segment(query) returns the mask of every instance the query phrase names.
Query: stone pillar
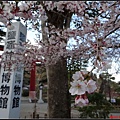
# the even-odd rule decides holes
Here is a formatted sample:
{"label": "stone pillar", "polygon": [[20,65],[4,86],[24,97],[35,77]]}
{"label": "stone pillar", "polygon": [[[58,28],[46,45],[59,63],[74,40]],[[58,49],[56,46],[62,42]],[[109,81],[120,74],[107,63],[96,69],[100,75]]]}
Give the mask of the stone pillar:
{"label": "stone pillar", "polygon": [[39,98],[38,103],[44,103],[44,102],[42,98],[43,85],[42,82],[39,86]]}
{"label": "stone pillar", "polygon": [[1,57],[8,63],[3,63],[1,64],[6,66],[1,66],[0,86],[0,118],[6,118],[4,119],[13,118],[18,118],[20,117],[20,113],[21,95],[22,91],[23,75],[23,63],[21,63],[19,62],[16,69],[15,68],[14,70],[16,62],[14,65],[12,62],[12,65],[10,62],[10,61],[15,59],[13,55],[14,55],[15,48],[14,43],[19,44],[19,47],[16,48],[17,51],[18,49],[21,53],[24,49],[24,48],[21,43],[26,41],[27,28],[20,22],[16,22],[12,24],[12,28],[11,29],[7,29],[5,42],[4,51],[5,52],[7,52],[8,53],[3,55],[5,56]]}

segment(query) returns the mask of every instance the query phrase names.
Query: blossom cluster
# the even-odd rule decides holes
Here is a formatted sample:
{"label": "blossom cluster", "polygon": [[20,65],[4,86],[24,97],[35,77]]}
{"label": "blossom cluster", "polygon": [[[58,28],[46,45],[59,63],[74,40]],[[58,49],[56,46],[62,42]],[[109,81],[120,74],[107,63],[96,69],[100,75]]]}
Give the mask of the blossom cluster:
{"label": "blossom cluster", "polygon": [[[42,20],[47,23],[43,26],[44,32],[47,38],[39,39],[37,45],[25,44],[23,45],[25,49],[21,52],[17,50],[12,54],[13,60],[9,61],[5,60],[3,56],[1,62],[5,63],[4,66],[8,61],[11,64],[18,64],[21,62],[30,70],[31,66],[34,61],[38,61],[44,64],[55,64],[61,57],[68,58],[72,58],[76,59],[80,58],[92,61],[93,65],[99,70],[103,70],[107,69],[111,67],[111,63],[110,59],[114,57],[118,58],[120,53],[118,48],[116,52],[116,46],[120,45],[119,39],[120,33],[119,35],[120,25],[120,1],[0,1],[0,22],[4,23],[10,30],[10,22],[15,19],[19,18],[23,20],[32,22],[32,26],[36,30],[41,27],[37,23]],[[86,77],[89,74],[85,71],[79,71],[72,75],[74,80],[75,81],[71,82],[71,86],[70,91],[71,95],[78,95],[75,99],[75,104],[82,106],[87,105],[89,102],[87,95],[93,93],[97,88],[96,83],[89,76],[87,80]],[[72,47],[68,44],[72,38],[74,45],[72,43]],[[72,27],[67,26],[67,24],[71,24],[68,21],[72,22]],[[62,28],[57,26],[62,23]],[[16,48],[20,47],[18,44]],[[73,15],[70,18],[69,15]],[[6,52],[2,55],[7,54]],[[57,28],[55,25],[56,22]]]}
{"label": "blossom cluster", "polygon": [[[42,42],[38,42],[38,46],[29,45],[23,46],[26,48],[23,53],[18,52],[14,53],[14,56],[18,56],[20,57],[16,57],[16,61],[20,61],[20,60],[30,67],[31,66],[27,64],[33,62],[31,61],[39,60],[43,63],[48,64],[55,63],[61,57],[67,58],[68,57],[75,58],[90,59],[91,57],[93,65],[99,70],[102,69],[102,70],[110,68],[111,64],[110,63],[110,59],[113,57],[118,57],[119,51],[117,52],[114,50],[115,46],[120,44],[119,39],[120,38],[115,36],[119,36],[118,31],[120,27],[119,25],[120,23],[119,13],[120,15],[119,6],[120,2],[118,1],[96,1],[92,2],[86,1],[88,2],[82,1],[44,1],[40,2],[34,1],[22,1],[18,2],[14,1],[4,1],[0,2],[0,22],[2,22],[10,28],[9,23],[9,22],[17,17],[19,17],[25,20],[31,20],[33,25],[35,29],[40,27],[37,23],[37,21],[50,21],[49,14],[54,17],[56,13],[58,17],[59,20],[60,14],[63,18],[63,24],[65,24],[66,18],[68,18],[67,14],[71,13],[74,15],[76,15],[77,19],[73,17],[69,19],[73,19],[74,22],[76,22],[72,25],[77,27],[73,28],[67,27],[63,25],[63,29],[59,29],[54,26],[55,21],[56,22],[57,18],[53,22],[53,24],[47,23],[47,26],[44,26],[46,36],[50,36]],[[71,46],[68,43],[72,38],[75,43],[76,44]],[[78,20],[78,26],[76,23]],[[114,36],[112,35],[114,32]],[[44,42],[47,41],[47,43]],[[52,10],[52,15],[51,13]],[[42,47],[37,47],[40,46]]]}
{"label": "blossom cluster", "polygon": [[[75,99],[75,105],[82,107],[88,105],[89,101],[87,97],[87,94],[91,94],[91,93],[95,92],[96,88],[97,90],[96,82],[89,77],[88,76],[89,76],[89,72],[85,71],[78,71],[74,73],[72,77],[74,81],[70,83],[71,85],[70,90],[69,88],[69,93],[70,91],[71,95],[77,95]],[[89,78],[89,81],[88,79]]]}

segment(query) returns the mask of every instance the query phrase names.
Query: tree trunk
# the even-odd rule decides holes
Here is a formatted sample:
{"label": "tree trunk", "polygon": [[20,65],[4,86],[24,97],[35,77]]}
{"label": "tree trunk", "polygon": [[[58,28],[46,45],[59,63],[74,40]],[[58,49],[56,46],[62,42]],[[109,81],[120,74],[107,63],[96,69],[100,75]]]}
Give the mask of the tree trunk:
{"label": "tree trunk", "polygon": [[51,118],[70,118],[70,109],[71,111],[70,98],[69,100],[70,95],[68,89],[68,75],[67,71],[66,60],[62,58],[54,65],[49,65],[47,68],[48,85],[48,117]]}
{"label": "tree trunk", "polygon": [[[47,95],[48,93],[48,118],[70,118],[71,116],[71,103],[69,89],[68,84],[68,78],[67,61],[63,58],[61,56],[61,58],[56,64],[50,65],[49,64],[46,68],[47,75],[48,87]],[[57,28],[62,29],[65,27],[65,28],[69,28],[70,26],[70,24],[72,13],[70,13],[67,11],[60,14],[62,14],[66,15],[65,19],[62,15],[58,14],[53,13],[55,12],[45,10],[47,11],[46,12],[48,17],[48,19],[47,23],[51,23],[53,25]],[[49,36],[43,32],[43,41],[46,42],[48,42],[44,40],[50,39],[45,37]],[[45,25],[46,26],[45,22],[42,22],[42,27],[43,29]],[[66,40],[65,41],[66,43]]]}

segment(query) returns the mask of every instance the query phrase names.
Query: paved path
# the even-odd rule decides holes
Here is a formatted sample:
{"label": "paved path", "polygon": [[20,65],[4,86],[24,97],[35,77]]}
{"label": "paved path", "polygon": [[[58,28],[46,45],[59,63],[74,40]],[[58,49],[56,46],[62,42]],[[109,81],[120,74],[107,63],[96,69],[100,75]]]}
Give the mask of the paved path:
{"label": "paved path", "polygon": [[[20,118],[32,118],[34,110],[35,110],[35,103],[22,103],[21,105]],[[47,103],[42,104],[38,104],[37,102],[36,107],[36,113],[39,114],[40,118],[44,118],[45,113],[47,113]]]}
{"label": "paved path", "polygon": [[[20,114],[20,118],[32,118],[33,117],[33,113],[35,109],[35,104],[36,106],[36,113],[39,114],[39,118],[45,118],[45,116],[47,113],[47,108],[48,104],[46,103],[41,104],[39,103],[34,104],[36,103],[29,103],[29,101],[27,97],[22,97],[21,105]],[[71,110],[71,117],[74,118],[78,118],[79,114],[80,113],[76,110]]]}
{"label": "paved path", "polygon": [[[22,96],[21,107],[20,116],[21,120],[23,118],[33,118],[33,114],[35,106],[35,103],[29,103],[28,98],[23,98]],[[47,108],[48,104],[46,103],[41,104],[37,103],[36,104],[36,113],[39,114],[39,118],[45,118],[45,116],[47,113]],[[81,114],[76,110],[72,109],[71,112],[71,118],[79,118],[79,114]],[[113,117],[119,117],[115,119],[120,119],[120,113],[110,113],[109,117],[111,115],[113,115]]]}

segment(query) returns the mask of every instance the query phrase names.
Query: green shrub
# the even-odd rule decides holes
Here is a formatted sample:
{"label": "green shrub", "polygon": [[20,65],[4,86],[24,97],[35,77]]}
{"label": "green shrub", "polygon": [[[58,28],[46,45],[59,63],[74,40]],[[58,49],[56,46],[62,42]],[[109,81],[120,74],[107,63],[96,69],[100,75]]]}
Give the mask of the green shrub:
{"label": "green shrub", "polygon": [[105,118],[103,119],[110,117],[108,116],[110,112],[113,108],[112,104],[106,100],[103,94],[99,93],[94,93],[92,94],[88,94],[89,103],[91,103],[87,106],[82,107],[84,108],[79,108],[78,110],[80,113],[80,118],[89,118],[87,117],[92,118]]}
{"label": "green shrub", "polygon": [[22,94],[23,97],[25,97],[29,96],[29,90],[25,89],[23,89]]}
{"label": "green shrub", "polygon": [[116,98],[116,103],[113,104],[115,105],[120,105],[120,99],[118,98]]}

